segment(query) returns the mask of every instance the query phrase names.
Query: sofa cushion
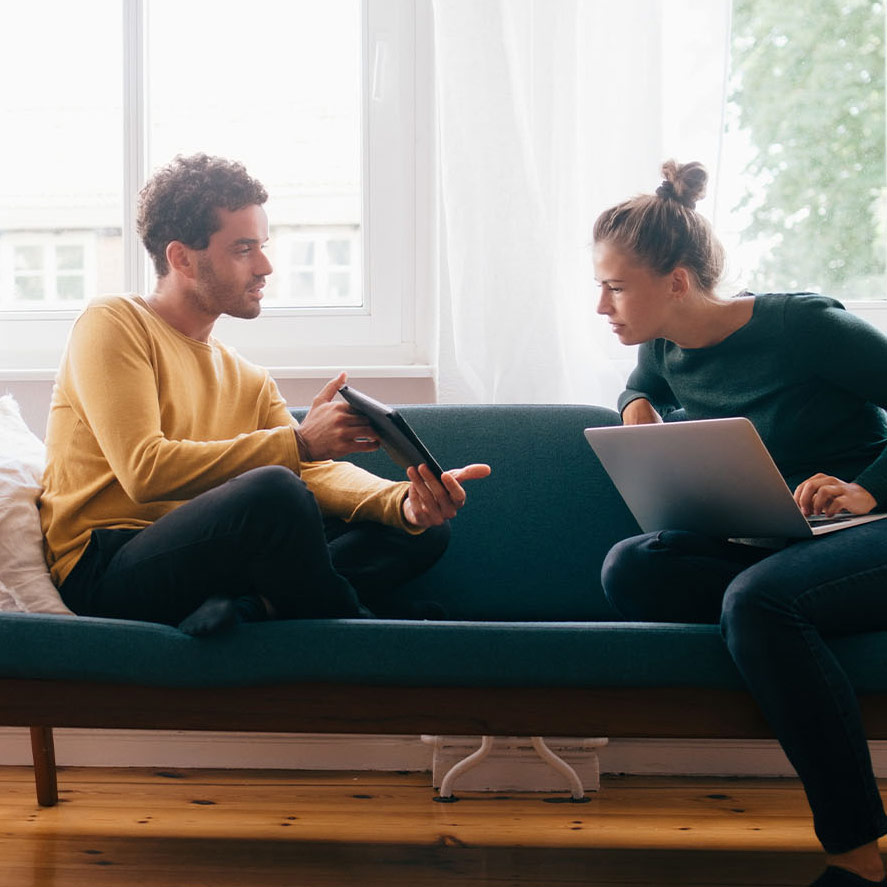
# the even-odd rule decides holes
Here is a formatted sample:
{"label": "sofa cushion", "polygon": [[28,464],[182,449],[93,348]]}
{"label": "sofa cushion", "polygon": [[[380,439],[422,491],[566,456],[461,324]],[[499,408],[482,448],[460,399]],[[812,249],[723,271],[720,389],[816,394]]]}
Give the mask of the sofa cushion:
{"label": "sofa cushion", "polygon": [[[593,687],[700,687],[739,690],[744,685],[715,626],[647,623],[545,623],[529,627],[524,623],[310,620],[241,625],[221,636],[197,640],[167,626],[84,617],[5,614],[0,615],[0,676],[9,678],[58,679],[168,687],[264,686],[296,682],[410,686]],[[831,646],[860,692],[887,692],[887,631],[832,640]]]}

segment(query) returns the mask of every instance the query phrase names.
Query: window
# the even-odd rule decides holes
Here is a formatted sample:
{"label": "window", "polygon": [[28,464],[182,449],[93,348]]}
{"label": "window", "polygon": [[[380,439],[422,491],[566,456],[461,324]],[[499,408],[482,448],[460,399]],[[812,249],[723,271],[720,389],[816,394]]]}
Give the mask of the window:
{"label": "window", "polygon": [[[269,366],[407,364],[417,359],[414,299],[419,269],[416,264],[416,220],[416,89],[427,89],[426,55],[417,63],[416,40],[430,17],[427,0],[256,0],[246,9],[234,0],[219,0],[210,6],[200,0],[93,0],[88,18],[69,0],[34,0],[0,12],[0,75],[22,87],[0,95],[2,131],[25,134],[0,144],[2,167],[18,171],[0,182],[0,349],[6,366],[53,368],[57,363],[69,324],[86,299],[103,292],[149,291],[155,281],[134,227],[135,197],[146,177],[176,154],[203,151],[239,159],[269,190],[270,253],[275,264],[262,316],[254,322],[220,320],[219,335],[249,357]],[[34,58],[35,41],[21,36],[40,34],[40,57]]]}
{"label": "window", "polygon": [[729,242],[727,251],[740,259],[735,273],[757,291],[815,289],[847,301],[886,299],[885,248],[887,241],[887,174],[885,168],[885,5],[871,0],[802,0],[788,5],[780,0],[737,0],[733,3],[732,62],[720,200],[721,213],[715,224]]}

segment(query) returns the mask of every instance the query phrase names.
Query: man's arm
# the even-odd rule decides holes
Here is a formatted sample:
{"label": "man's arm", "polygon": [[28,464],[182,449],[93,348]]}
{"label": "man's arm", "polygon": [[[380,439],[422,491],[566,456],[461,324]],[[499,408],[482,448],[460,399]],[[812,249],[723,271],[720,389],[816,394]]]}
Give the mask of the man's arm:
{"label": "man's arm", "polygon": [[[161,418],[161,400],[149,335],[118,305],[104,304],[88,309],[74,325],[58,380],[76,415],[87,431],[83,446],[89,446],[91,435],[97,448],[96,456],[104,459],[129,498],[138,503],[188,499],[256,466],[279,464],[299,470],[300,461],[292,426],[264,429],[216,440],[173,439],[164,434]],[[200,384],[198,379],[180,379],[182,390],[186,397],[188,385]],[[175,410],[174,391],[164,407]]]}

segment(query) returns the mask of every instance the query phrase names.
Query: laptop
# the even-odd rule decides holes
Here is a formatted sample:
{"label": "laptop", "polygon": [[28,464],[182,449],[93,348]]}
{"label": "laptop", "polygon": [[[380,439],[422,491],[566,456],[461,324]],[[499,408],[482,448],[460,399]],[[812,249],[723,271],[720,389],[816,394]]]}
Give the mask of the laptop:
{"label": "laptop", "polygon": [[886,513],[855,515],[844,513],[831,518],[803,515],[753,424],[743,417],[656,424],[589,428],[583,433],[644,533],[676,528],[734,540],[810,538],[887,517]]}

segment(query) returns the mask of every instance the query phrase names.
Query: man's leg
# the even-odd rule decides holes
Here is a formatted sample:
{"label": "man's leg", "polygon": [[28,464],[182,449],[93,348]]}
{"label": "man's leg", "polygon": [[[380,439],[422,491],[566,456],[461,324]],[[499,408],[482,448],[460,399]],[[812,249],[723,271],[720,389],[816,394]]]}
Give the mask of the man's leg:
{"label": "man's leg", "polygon": [[872,768],[855,693],[847,676],[822,637],[887,629],[887,521],[879,521],[792,545],[740,573],[725,594],[721,629],[735,662],[805,786],[819,839],[828,853],[839,854],[864,845],[887,833],[887,823]]}
{"label": "man's leg", "polygon": [[186,503],[138,533],[115,553],[90,595],[89,614],[177,624],[207,602],[260,595],[269,601],[279,618],[347,617],[359,615],[358,601],[351,585],[332,568],[321,516],[312,494],[295,474],[284,467],[272,466],[249,471]]}
{"label": "man's leg", "polygon": [[[336,519],[327,519],[325,524],[331,559],[336,572],[345,577],[356,591],[361,602],[378,615],[396,617],[427,615],[432,612],[432,602],[409,602],[401,600],[397,589],[429,569],[445,553],[450,537],[449,523],[427,529],[421,534],[413,535],[398,529],[371,522],[349,523]],[[439,613],[434,614],[441,617],[445,615],[438,604]]]}

